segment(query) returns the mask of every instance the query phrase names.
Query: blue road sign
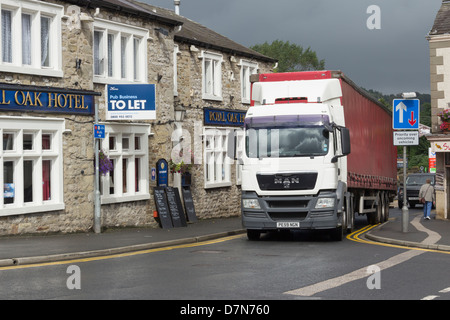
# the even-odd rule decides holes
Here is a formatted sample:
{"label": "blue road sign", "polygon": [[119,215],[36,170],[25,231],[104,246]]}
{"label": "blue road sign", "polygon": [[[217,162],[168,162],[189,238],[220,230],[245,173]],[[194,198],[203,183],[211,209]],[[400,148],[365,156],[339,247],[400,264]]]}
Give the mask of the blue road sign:
{"label": "blue road sign", "polygon": [[419,99],[393,99],[393,129],[402,129],[409,130],[407,129],[418,130],[419,128],[419,119],[420,103]]}
{"label": "blue road sign", "polygon": [[105,125],[94,124],[94,138],[97,139],[104,139],[105,137]]}

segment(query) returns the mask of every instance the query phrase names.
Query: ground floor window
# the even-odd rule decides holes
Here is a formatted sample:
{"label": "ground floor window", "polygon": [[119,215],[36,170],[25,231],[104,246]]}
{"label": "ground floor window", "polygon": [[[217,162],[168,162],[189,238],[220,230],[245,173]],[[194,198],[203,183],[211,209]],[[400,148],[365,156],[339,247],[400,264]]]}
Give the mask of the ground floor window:
{"label": "ground floor window", "polygon": [[0,135],[2,139],[2,147],[0,151],[0,215],[11,215],[64,209],[63,194],[63,169],[62,136],[64,129],[64,119],[10,117],[0,117]]}
{"label": "ground floor window", "polygon": [[[236,142],[237,144],[238,156],[240,155],[239,146],[242,146],[242,138],[241,129],[221,128],[204,128],[204,139],[205,143],[204,150],[204,168],[205,188],[211,188],[231,186],[232,182],[231,177],[231,170],[234,159],[232,155],[234,151],[228,148],[233,147]],[[236,165],[236,183],[240,185],[240,167]]]}
{"label": "ground floor window", "polygon": [[112,169],[108,173],[101,177],[100,189],[102,195],[101,200],[103,204],[130,201],[145,200],[150,199],[149,190],[148,151],[148,137],[150,133],[150,126],[143,124],[105,124],[105,139],[102,140],[101,149],[108,157],[112,163]]}

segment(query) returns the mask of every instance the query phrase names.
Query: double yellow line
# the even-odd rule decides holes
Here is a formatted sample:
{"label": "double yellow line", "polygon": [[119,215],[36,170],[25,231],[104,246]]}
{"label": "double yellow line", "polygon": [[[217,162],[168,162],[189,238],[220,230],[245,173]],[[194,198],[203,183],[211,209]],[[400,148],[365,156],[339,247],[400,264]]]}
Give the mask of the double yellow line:
{"label": "double yellow line", "polygon": [[432,249],[428,249],[415,247],[411,247],[402,245],[398,245],[385,243],[373,241],[360,238],[361,235],[371,230],[380,225],[381,224],[376,224],[378,225],[369,225],[357,230],[350,234],[345,237],[348,239],[356,242],[374,245],[384,246],[389,247],[405,249],[410,250],[415,250],[440,253],[449,254],[450,254],[450,252],[446,251]]}
{"label": "double yellow line", "polygon": [[244,236],[241,234],[237,234],[239,235],[235,235],[212,240],[205,241],[171,246],[128,252],[124,253],[99,256],[83,258],[79,258],[68,260],[64,260],[49,262],[30,264],[24,265],[10,266],[0,267],[0,271],[6,270],[19,269],[38,267],[71,264],[103,260],[126,257],[164,251],[201,246],[219,243],[227,241],[238,238]]}

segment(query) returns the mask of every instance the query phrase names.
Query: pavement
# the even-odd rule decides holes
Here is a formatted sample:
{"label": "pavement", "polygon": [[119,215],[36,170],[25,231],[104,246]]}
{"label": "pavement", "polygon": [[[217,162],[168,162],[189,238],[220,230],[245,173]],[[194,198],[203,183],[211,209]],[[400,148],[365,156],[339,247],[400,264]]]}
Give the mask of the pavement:
{"label": "pavement", "polygon": [[[189,224],[185,227],[168,229],[154,228],[124,228],[110,229],[98,234],[90,232],[86,233],[43,235],[9,236],[0,237],[0,267],[34,264],[118,254],[135,251],[200,242],[245,233],[239,217],[208,219]],[[402,225],[401,216],[390,220],[366,232],[363,236],[371,240],[403,246],[445,251],[450,253],[450,220],[435,219],[434,213],[431,220],[423,220],[422,214],[410,214],[410,220],[407,233],[402,232]]]}

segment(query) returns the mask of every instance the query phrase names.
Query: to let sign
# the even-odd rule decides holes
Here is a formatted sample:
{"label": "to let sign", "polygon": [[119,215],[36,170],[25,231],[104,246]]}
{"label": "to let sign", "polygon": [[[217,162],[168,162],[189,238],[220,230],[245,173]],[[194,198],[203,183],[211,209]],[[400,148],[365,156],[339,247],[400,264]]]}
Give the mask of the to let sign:
{"label": "to let sign", "polygon": [[107,111],[106,120],[132,120],[136,119],[145,120],[152,120],[156,119],[155,84],[124,84],[120,85],[107,85]]}

